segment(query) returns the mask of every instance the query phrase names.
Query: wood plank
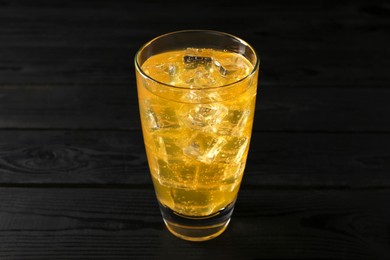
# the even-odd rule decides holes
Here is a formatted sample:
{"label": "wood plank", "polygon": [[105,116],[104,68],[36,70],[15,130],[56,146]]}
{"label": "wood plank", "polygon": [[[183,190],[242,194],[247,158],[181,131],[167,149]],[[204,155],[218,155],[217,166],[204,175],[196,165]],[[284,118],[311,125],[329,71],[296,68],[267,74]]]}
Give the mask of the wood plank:
{"label": "wood plank", "polygon": [[[88,45],[77,47],[50,47],[46,46],[32,47],[6,47],[0,50],[0,85],[14,84],[57,85],[68,84],[66,85],[104,84],[108,85],[115,84],[128,84],[134,80],[134,66],[133,62],[137,49],[145,42],[137,42],[134,47],[123,46],[119,47],[92,47]],[[261,62],[260,66],[262,82],[273,87],[302,87],[312,88],[318,85],[322,87],[336,86],[342,88],[369,87],[379,87],[388,88],[389,76],[388,72],[390,67],[389,60],[390,56],[386,50],[343,50],[325,49],[320,46],[312,49],[296,51],[292,50],[273,50],[259,45],[257,49]],[[252,39],[252,43],[262,42],[262,38]]]}
{"label": "wood plank", "polygon": [[[141,132],[137,131],[0,131],[0,184],[5,185],[48,185],[52,184],[65,185],[82,185],[87,184],[98,185],[127,185],[132,186],[136,185],[147,186],[151,184],[142,138]],[[270,133],[254,133],[247,164],[243,184],[252,189],[264,187],[306,187],[335,188],[359,188],[390,187],[390,181],[388,174],[390,169],[389,158],[390,134],[344,134]]]}
{"label": "wood plank", "polygon": [[[370,36],[385,39],[387,26],[390,22],[386,18],[387,7],[384,1],[372,0],[368,5],[366,1],[340,1],[333,4],[316,2],[291,4],[287,1],[244,3],[220,1],[209,2],[206,8],[199,8],[198,3],[189,3],[184,6],[174,1],[164,3],[154,2],[143,2],[131,3],[127,1],[96,2],[92,3],[86,0],[75,3],[67,1],[52,2],[39,0],[33,2],[4,0],[0,11],[3,36],[10,40],[1,42],[1,46],[41,46],[45,44],[49,46],[77,46],[81,43],[87,43],[93,46],[119,46],[126,42],[130,45],[135,40],[146,41],[157,33],[161,33],[195,24],[205,28],[225,28],[241,35],[246,35],[252,38],[260,34],[265,41],[261,45],[265,45],[275,49],[282,47],[284,51],[293,48],[302,50],[314,45],[348,50],[362,47],[367,43],[373,44],[380,49],[386,50],[386,42],[373,42],[359,33],[370,34]],[[295,44],[290,46],[283,42],[274,40],[282,38],[292,42],[299,41],[305,45]],[[196,12],[187,12],[192,8],[196,8]],[[172,16],[176,19],[166,19]],[[183,22],[178,26],[177,21]],[[81,36],[76,39],[73,35]],[[227,11],[230,15],[226,16]]]}
{"label": "wood plank", "polygon": [[78,129],[82,128],[103,129],[140,129],[139,113],[136,92],[135,82],[127,86],[121,85],[92,85],[82,86],[56,85],[0,86],[0,128],[55,128]]}
{"label": "wood plank", "polygon": [[306,191],[248,190],[242,189],[229,227],[219,238],[203,243],[191,243],[180,240],[171,235],[163,225],[152,189],[78,189],[0,188],[0,259],[148,259],[157,257],[175,259],[214,259],[218,258],[231,259],[374,259],[386,259],[390,258],[388,229],[390,216],[388,204],[390,197],[390,191]]}
{"label": "wood plank", "polygon": [[[134,80],[127,85],[43,85],[22,85],[0,86],[0,128],[25,129],[43,128],[48,129],[101,129],[140,130],[140,123],[136,88]],[[260,82],[256,109],[254,131],[310,131],[335,132],[339,131],[364,132],[386,132],[390,131],[390,121],[387,117],[390,113],[390,89],[382,88],[357,88],[352,91],[348,89],[319,87],[307,88],[274,88]]]}
{"label": "wood plank", "polygon": [[[74,4],[67,1],[59,1],[54,4],[47,1],[16,1],[9,1],[4,1],[0,11],[0,83],[75,84],[98,82],[127,84],[129,73],[133,71],[132,60],[137,49],[145,42],[163,33],[183,29],[193,28],[194,23],[199,28],[207,28],[224,31],[237,35],[251,43],[259,53],[266,82],[275,86],[311,86],[316,83],[330,86],[335,85],[346,87],[378,85],[382,87],[388,87],[390,62],[388,31],[390,24],[385,15],[389,9],[383,1],[340,1],[336,4],[322,3],[290,3],[282,0],[280,4],[261,2],[255,4],[219,1],[207,4],[209,8],[200,8],[194,4],[181,5],[176,2],[167,3],[118,1],[91,3],[87,1],[78,1]],[[194,7],[197,12],[187,12]],[[167,19],[172,16],[176,19]]]}
{"label": "wood plank", "polygon": [[116,183],[121,184],[145,183],[148,179],[146,158],[142,141],[142,134],[138,132],[114,132],[104,131],[100,132],[78,131],[2,131],[1,136],[1,158],[0,177],[3,183],[90,183],[103,184]]}

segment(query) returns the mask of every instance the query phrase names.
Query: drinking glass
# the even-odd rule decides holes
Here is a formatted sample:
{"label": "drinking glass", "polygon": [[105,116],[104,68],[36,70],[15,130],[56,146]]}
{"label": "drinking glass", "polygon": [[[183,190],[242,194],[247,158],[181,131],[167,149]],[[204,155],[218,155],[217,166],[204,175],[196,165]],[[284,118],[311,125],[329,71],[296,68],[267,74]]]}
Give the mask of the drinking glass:
{"label": "drinking glass", "polygon": [[254,48],[243,40],[231,34],[209,30],[184,30],[168,33],[157,37],[142,45],[135,57],[138,100],[145,148],[152,181],[163,220],[171,233],[183,239],[193,241],[205,241],[220,235],[227,227],[232,215],[245,168],[250,142],[255,109],[259,64],[259,59]]}

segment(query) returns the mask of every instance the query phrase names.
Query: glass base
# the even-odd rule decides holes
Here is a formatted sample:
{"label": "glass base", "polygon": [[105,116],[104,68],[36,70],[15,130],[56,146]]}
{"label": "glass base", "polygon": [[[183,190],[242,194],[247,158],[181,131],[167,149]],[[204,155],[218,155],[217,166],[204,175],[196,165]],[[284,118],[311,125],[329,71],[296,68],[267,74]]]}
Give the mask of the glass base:
{"label": "glass base", "polygon": [[230,221],[234,208],[234,202],[228,206],[224,209],[210,216],[202,217],[191,217],[182,215],[159,203],[161,213],[164,221],[169,231],[174,235],[182,239],[190,241],[204,241],[212,239],[218,236],[224,232],[228,225]]}

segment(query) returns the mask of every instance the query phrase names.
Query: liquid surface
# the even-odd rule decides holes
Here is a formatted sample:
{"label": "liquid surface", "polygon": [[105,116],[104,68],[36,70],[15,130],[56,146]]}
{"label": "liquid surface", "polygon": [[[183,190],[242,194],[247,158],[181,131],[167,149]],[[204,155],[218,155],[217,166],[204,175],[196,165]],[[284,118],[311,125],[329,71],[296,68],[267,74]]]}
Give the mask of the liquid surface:
{"label": "liquid surface", "polygon": [[166,52],[154,56],[145,61],[142,67],[143,71],[157,81],[175,86],[193,88],[206,87],[216,87],[225,85],[236,81],[243,78],[249,74],[253,68],[250,62],[242,56],[234,53],[223,51],[218,51],[210,49],[203,49],[189,48],[185,50]]}
{"label": "liquid surface", "polygon": [[[229,90],[234,98],[218,102],[200,103],[193,103],[192,95],[186,95],[178,101],[169,100],[161,97],[150,91],[147,86],[148,82],[138,78],[138,86],[140,109],[144,139],[151,174],[157,197],[161,203],[180,214],[188,216],[207,216],[222,210],[236,199],[244,170],[250,141],[254,112],[256,93],[256,80],[247,79],[240,81],[241,86],[234,87]],[[204,88],[220,86],[234,82],[247,76],[253,69],[252,65],[241,55],[220,51],[215,51],[208,49],[188,49],[164,53],[151,57],[142,65],[142,70],[151,77],[163,83],[188,88]],[[217,91],[211,95],[218,95]]]}

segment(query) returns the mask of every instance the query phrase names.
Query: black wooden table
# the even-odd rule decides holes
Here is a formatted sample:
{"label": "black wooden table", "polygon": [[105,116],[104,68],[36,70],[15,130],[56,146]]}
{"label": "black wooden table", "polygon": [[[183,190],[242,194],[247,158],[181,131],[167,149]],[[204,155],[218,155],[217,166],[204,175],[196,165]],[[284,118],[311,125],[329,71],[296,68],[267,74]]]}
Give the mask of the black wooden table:
{"label": "black wooden table", "polygon": [[[248,3],[241,1],[175,2],[157,1],[26,1],[0,0],[0,259],[269,259],[390,259],[390,3],[385,1],[314,1],[310,4],[302,1],[259,1]],[[133,61],[136,50],[145,42],[158,35],[180,29],[211,29],[228,32],[244,39],[255,47],[261,59],[258,101],[249,157],[235,212],[228,228],[221,236],[208,242],[194,243],[183,241],[171,235],[163,225],[148,170],[140,127]]]}

